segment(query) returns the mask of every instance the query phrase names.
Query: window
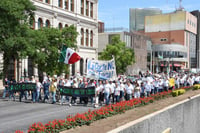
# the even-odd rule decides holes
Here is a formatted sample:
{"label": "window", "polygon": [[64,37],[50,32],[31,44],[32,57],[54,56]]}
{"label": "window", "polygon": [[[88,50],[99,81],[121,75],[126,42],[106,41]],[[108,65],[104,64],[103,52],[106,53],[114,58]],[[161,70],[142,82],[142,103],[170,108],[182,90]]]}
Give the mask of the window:
{"label": "window", "polygon": [[51,21],[47,20],[46,19],[45,26],[49,28],[50,26],[50,22]]}
{"label": "window", "polygon": [[30,17],[30,18],[29,22],[30,26],[31,29],[35,29],[35,18],[34,17]]}
{"label": "window", "polygon": [[50,0],[45,0],[45,4],[46,3],[50,4]]}
{"label": "window", "polygon": [[68,24],[65,24],[65,27],[68,27]]}
{"label": "window", "polygon": [[83,75],[83,71],[84,61],[82,57],[80,60],[80,74]]}
{"label": "window", "polygon": [[69,0],[65,0],[65,9],[68,10],[69,8],[68,9],[69,3],[68,5]]}
{"label": "window", "polygon": [[86,16],[89,16],[89,1],[86,1]]}
{"label": "window", "polygon": [[93,17],[93,3],[90,3],[90,17]]}
{"label": "window", "polygon": [[87,28],[86,33],[86,46],[88,46],[88,45],[89,39],[88,41],[89,37],[89,33]]}
{"label": "window", "polygon": [[93,47],[93,31],[91,31],[90,34],[90,46]]}
{"label": "window", "polygon": [[81,0],[81,14],[84,15],[84,0]]}
{"label": "window", "polygon": [[84,45],[84,31],[82,27],[81,32],[81,45]]}
{"label": "window", "polygon": [[62,29],[62,23],[59,23],[58,27],[61,31]]}
{"label": "window", "polygon": [[58,0],[58,7],[61,7],[61,9],[63,5],[62,4],[62,0]]}
{"label": "window", "polygon": [[74,0],[71,0],[70,5],[71,3],[71,11],[74,11]]}
{"label": "window", "polygon": [[38,21],[38,29],[42,28],[43,26],[43,22],[41,18],[39,18]]}

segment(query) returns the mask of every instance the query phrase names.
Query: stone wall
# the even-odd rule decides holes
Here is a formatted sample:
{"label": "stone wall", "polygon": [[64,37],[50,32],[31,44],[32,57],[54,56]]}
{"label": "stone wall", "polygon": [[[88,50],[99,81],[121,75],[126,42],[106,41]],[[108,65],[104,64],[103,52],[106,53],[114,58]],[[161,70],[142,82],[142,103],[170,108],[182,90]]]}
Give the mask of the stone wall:
{"label": "stone wall", "polygon": [[196,96],[173,105],[149,115],[129,123],[111,131],[108,133],[200,133],[200,128],[199,124],[200,116],[200,95]]}

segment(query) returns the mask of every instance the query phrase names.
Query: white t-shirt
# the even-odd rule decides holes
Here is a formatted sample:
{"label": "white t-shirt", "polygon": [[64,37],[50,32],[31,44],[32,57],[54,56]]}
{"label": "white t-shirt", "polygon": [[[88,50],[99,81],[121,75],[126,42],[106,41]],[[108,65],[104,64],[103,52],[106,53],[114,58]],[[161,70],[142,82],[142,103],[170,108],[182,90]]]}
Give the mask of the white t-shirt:
{"label": "white t-shirt", "polygon": [[40,89],[42,86],[43,85],[39,82],[37,82],[36,85],[36,90],[39,91],[40,91]]}
{"label": "white t-shirt", "polygon": [[120,86],[116,87],[115,88],[114,95],[119,96],[120,94]]}
{"label": "white t-shirt", "polygon": [[127,85],[126,88],[126,93],[128,94],[132,94],[133,89],[134,89],[132,85],[130,83],[130,86]]}
{"label": "white t-shirt", "polygon": [[123,91],[124,93],[125,85],[123,84],[124,83],[120,84],[120,91]]}
{"label": "white t-shirt", "polygon": [[105,84],[104,87],[104,93],[110,93],[111,85],[109,84]]}
{"label": "white t-shirt", "polygon": [[111,93],[114,93],[115,88],[115,84],[113,83],[110,84],[111,88]]}

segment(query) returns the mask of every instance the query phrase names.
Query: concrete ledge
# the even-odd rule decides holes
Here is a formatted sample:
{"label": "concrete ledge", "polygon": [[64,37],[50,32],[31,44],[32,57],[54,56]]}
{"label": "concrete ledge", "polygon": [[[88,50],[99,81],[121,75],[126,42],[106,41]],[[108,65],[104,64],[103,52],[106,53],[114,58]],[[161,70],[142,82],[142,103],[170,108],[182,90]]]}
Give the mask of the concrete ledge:
{"label": "concrete ledge", "polygon": [[165,108],[155,112],[151,114],[145,116],[133,121],[119,127],[108,132],[109,133],[115,133],[122,132],[122,131],[131,127],[132,127],[132,126],[144,121],[144,120],[148,120],[153,117],[173,108],[183,104],[184,103],[185,103],[193,99],[200,97],[200,94],[192,97],[188,97],[188,99],[182,101],[175,104],[169,106]]}

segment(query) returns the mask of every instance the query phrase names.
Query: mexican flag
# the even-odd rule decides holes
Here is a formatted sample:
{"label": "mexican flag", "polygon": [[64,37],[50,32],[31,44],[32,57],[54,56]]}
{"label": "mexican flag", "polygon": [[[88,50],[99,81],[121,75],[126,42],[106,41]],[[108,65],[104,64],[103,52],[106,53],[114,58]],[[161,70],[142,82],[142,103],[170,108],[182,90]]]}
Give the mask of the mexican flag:
{"label": "mexican flag", "polygon": [[59,57],[59,62],[64,62],[66,64],[73,64],[81,59],[81,58],[73,49],[69,48],[65,45],[63,45],[61,52],[60,59]]}

